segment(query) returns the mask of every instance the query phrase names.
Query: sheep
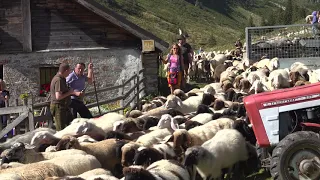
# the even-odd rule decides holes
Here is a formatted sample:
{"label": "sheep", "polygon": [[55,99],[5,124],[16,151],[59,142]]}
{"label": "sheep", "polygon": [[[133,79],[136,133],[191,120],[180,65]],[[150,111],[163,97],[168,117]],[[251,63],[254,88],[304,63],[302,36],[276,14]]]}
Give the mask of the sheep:
{"label": "sheep", "polygon": [[187,170],[178,162],[174,160],[161,160],[153,163],[145,169],[143,167],[139,166],[134,166],[126,167],[123,169],[124,177],[123,179],[128,180],[147,180],[145,179],[152,180],[156,180],[160,179],[165,180],[190,180],[190,176]]}
{"label": "sheep", "polygon": [[163,114],[165,115],[162,115],[157,125],[157,128],[161,129],[166,128],[167,128],[174,131],[174,130],[179,129],[179,125],[172,116],[168,114]]}
{"label": "sheep", "polygon": [[180,89],[175,89],[173,93],[174,95],[178,97],[183,101],[189,97],[185,94],[185,92]]}
{"label": "sheep", "polygon": [[7,152],[3,158],[2,156],[2,162],[11,162],[12,160],[17,161],[24,164],[33,163],[45,160],[52,159],[58,157],[76,154],[84,155],[88,153],[81,150],[71,149],[73,150],[68,150],[53,152],[37,152],[36,153],[34,149],[27,149],[23,143],[17,143],[12,146],[8,153]]}
{"label": "sheep", "polygon": [[94,156],[90,155],[83,155],[78,154],[74,155],[70,155],[61,157],[56,157],[56,158],[39,162],[21,166],[16,168],[12,168],[6,169],[0,171],[0,179],[6,179],[2,177],[6,177],[6,176],[14,173],[22,179],[44,179],[49,176],[55,176],[62,177],[67,175],[76,176],[90,170],[97,168],[101,168],[101,164],[99,162]]}
{"label": "sheep", "polygon": [[151,146],[153,144],[158,143],[165,137],[172,134],[172,130],[170,130],[166,128],[162,129],[159,129],[152,131],[147,134],[141,136],[135,141],[138,143],[143,144],[141,145],[148,147],[146,146]]}
{"label": "sheep", "polygon": [[213,114],[211,113],[201,113],[203,114],[198,114],[192,118],[191,117],[190,121],[194,121],[204,124],[212,120],[213,116]]}
{"label": "sheep", "polygon": [[236,120],[234,123],[232,128],[237,130],[238,131],[242,134],[246,141],[250,142],[251,144],[255,146],[256,144],[256,138],[252,128],[249,125],[246,121],[242,120]]}
{"label": "sheep", "polygon": [[0,167],[0,171],[1,169],[14,168],[19,167],[24,165],[24,164],[16,162],[12,162],[8,163],[3,163]]}
{"label": "sheep", "polygon": [[156,161],[163,159],[176,159],[176,155],[173,148],[173,144],[172,142],[169,142],[165,143],[161,143],[152,145],[154,146],[148,147],[139,147],[135,153],[133,164],[136,165],[140,165],[147,166],[151,164]]}
{"label": "sheep", "polygon": [[3,180],[31,180],[29,179],[38,180],[42,180],[46,178],[46,177],[55,176],[61,177],[65,175],[66,175],[63,169],[60,167],[54,164],[50,163],[38,162],[40,163],[34,163],[18,167],[5,169],[0,170],[0,179]]}
{"label": "sheep", "polygon": [[217,66],[216,67],[214,71],[214,75],[213,78],[214,76],[214,81],[216,82],[220,82],[221,76],[220,76],[222,72],[226,71],[227,68],[231,66],[232,66],[232,61],[224,61],[224,63]]}
{"label": "sheep", "polygon": [[270,91],[268,87],[260,80],[255,80],[252,85],[250,89],[249,88],[249,92],[252,94],[255,94],[263,92]]}
{"label": "sheep", "polygon": [[167,140],[166,142],[173,141],[174,145],[173,145],[175,150],[177,154],[182,151],[184,151],[189,147],[197,145],[200,145],[206,141],[212,138],[220,129],[231,128],[232,128],[233,124],[233,120],[229,118],[220,118],[213,121],[211,121],[201,126],[196,127],[191,129],[188,131],[184,129],[179,129],[174,132]]}
{"label": "sheep", "polygon": [[301,86],[309,84],[312,84],[308,81],[302,81],[301,80],[297,81],[294,85],[294,87]]}
{"label": "sheep", "polygon": [[126,114],[126,117],[136,118],[144,114],[139,110],[132,110],[130,111]]}
{"label": "sheep", "polygon": [[280,66],[279,59],[276,57],[272,59],[263,59],[257,62],[256,65],[254,64],[257,68],[262,68],[266,66],[271,71],[278,69]]}
{"label": "sheep", "polygon": [[192,121],[190,120],[184,123],[186,124],[184,125],[186,130],[188,131],[189,130],[195,127],[203,125],[203,124],[196,121]]}
{"label": "sheep", "polygon": [[289,74],[285,69],[278,69],[271,72],[268,78],[269,79],[268,86],[269,84],[269,89],[271,90],[283,88],[287,88],[290,87],[290,83]]}
{"label": "sheep", "polygon": [[252,153],[256,155],[256,148],[247,143],[241,133],[234,129],[224,129],[219,131],[218,131],[214,137],[204,143],[200,146],[195,146],[187,149],[185,153],[185,158],[183,164],[188,167],[195,166],[197,170],[203,179],[213,179],[221,177],[221,173],[222,169],[226,168],[230,168],[237,163],[241,161],[246,161]]}
{"label": "sheep", "polygon": [[249,80],[245,79],[241,79],[243,80],[240,80],[240,85],[239,86],[240,92],[248,93],[249,92],[251,87],[251,82],[250,84]]}
{"label": "sheep", "polygon": [[121,164],[123,167],[127,167],[128,166],[133,165],[133,160],[135,155],[135,151],[140,147],[142,147],[142,145],[138,143],[134,142],[130,142],[126,144],[121,148],[121,152],[122,152],[120,159],[121,157]]}
{"label": "sheep", "polygon": [[[56,145],[61,139],[60,135],[53,134],[46,131],[41,131],[35,133],[31,140],[30,145],[35,146],[35,148],[37,148],[43,146],[47,147],[51,145]],[[102,130],[94,125],[87,122],[84,122],[86,127],[92,127],[92,131],[91,129],[89,133],[87,130],[84,130],[88,132],[83,133],[91,136],[89,137],[92,137],[92,140],[102,140],[106,137],[105,136]],[[79,134],[73,136],[75,137],[80,137],[84,134]],[[81,139],[83,140],[84,138],[80,138],[79,140],[81,141]],[[77,123],[73,124],[75,125],[79,124]],[[97,132],[93,131],[96,130]]]}
{"label": "sheep", "polygon": [[176,109],[182,113],[185,114],[189,113],[194,112],[198,109],[197,108],[201,103],[203,99],[202,100],[202,96],[196,96],[190,97],[184,101],[181,101],[181,99],[174,95],[168,98],[166,104],[165,102],[165,106],[168,110],[168,108],[172,108]]}
{"label": "sheep", "polygon": [[144,103],[146,104],[142,105],[142,112],[146,112],[151,110],[157,108],[157,105],[153,103]]}
{"label": "sheep", "polygon": [[57,150],[70,149],[70,148],[82,150],[89,154],[94,155],[98,159],[102,166],[102,168],[109,170],[117,177],[121,175],[121,164],[120,166],[121,161],[120,158],[116,158],[122,156],[116,154],[121,154],[121,147],[130,141],[125,140],[107,139],[99,142],[81,145],[79,143],[77,139],[71,136],[67,136],[63,138],[62,138],[60,142],[56,145]]}
{"label": "sheep", "polygon": [[101,168],[97,168],[83,173],[77,176],[72,176],[56,177],[52,177],[44,179],[46,180],[76,180],[74,179],[81,180],[95,180],[99,179],[112,180],[118,180],[118,178],[113,177],[111,173],[111,172]]}
{"label": "sheep", "polygon": [[30,144],[33,136],[34,136],[35,133],[40,132],[47,132],[51,134],[54,134],[56,131],[52,129],[48,128],[38,128],[32,131],[24,133],[26,134],[17,135],[11,138],[6,140],[5,142],[0,144],[0,154],[3,150],[8,149],[14,144],[18,142],[25,143],[26,143]]}
{"label": "sheep", "polygon": [[156,117],[151,116],[146,118],[145,117],[145,121],[143,126],[143,130],[148,130],[149,128],[157,125],[160,119]]}
{"label": "sheep", "polygon": [[[118,113],[112,112],[105,114],[102,116],[98,118],[93,119],[89,119],[85,120],[85,121],[94,125],[102,129],[104,133],[108,133],[107,132],[112,130],[113,128],[113,123],[117,121],[119,121],[125,119],[125,116]],[[81,121],[81,119],[77,118],[73,120],[72,123],[76,123]]]}

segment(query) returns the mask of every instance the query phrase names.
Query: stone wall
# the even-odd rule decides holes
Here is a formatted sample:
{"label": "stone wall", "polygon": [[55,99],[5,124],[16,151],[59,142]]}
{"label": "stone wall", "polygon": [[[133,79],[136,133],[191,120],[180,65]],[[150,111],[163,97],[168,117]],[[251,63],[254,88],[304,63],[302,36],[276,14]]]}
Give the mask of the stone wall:
{"label": "stone wall", "polygon": [[[122,49],[117,49],[90,50],[72,51],[48,52],[37,52],[21,54],[0,54],[0,61],[7,62],[4,65],[4,79],[10,92],[11,92],[12,98],[17,97],[22,93],[31,91],[36,96],[35,101],[40,102],[46,99],[42,97],[38,97],[40,85],[40,72],[39,68],[42,67],[58,66],[59,63],[64,62],[68,62],[73,68],[76,63],[80,62],[89,63],[90,56],[94,64],[94,73],[96,80],[96,85],[97,89],[110,86],[117,85],[121,78],[128,79],[137,71],[137,67],[142,67],[142,63],[140,57],[141,51],[134,49]],[[100,94],[98,99],[106,99],[106,97],[104,96],[113,97],[119,92],[116,90],[107,94]],[[87,91],[93,90],[93,86],[88,86]]]}

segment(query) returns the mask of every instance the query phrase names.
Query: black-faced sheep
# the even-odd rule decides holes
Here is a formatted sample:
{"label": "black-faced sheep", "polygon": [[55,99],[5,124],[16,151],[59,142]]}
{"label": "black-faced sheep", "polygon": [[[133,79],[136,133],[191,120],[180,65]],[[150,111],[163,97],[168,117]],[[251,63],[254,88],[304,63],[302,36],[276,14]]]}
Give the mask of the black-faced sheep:
{"label": "black-faced sheep", "polygon": [[216,67],[214,71],[214,75],[213,77],[215,82],[219,82],[220,81],[220,77],[221,73],[227,69],[229,67],[233,65],[232,62],[233,61],[225,61],[224,63],[217,66]]}
{"label": "black-faced sheep", "polygon": [[242,120],[236,120],[233,125],[233,129],[235,129],[239,131],[244,137],[246,140],[247,141],[251,143],[252,145],[256,145],[256,138],[253,130],[246,121]]}
{"label": "black-faced sheep", "polygon": [[222,169],[226,168],[230,168],[237,163],[241,161],[246,161],[249,157],[251,155],[256,153],[255,147],[247,144],[244,138],[241,133],[236,130],[232,129],[224,129],[219,131],[218,131],[214,137],[204,143],[200,146],[195,146],[187,149],[185,153],[185,158],[183,164],[188,167],[192,166],[196,166],[199,173],[203,179],[209,179],[220,178],[221,176]]}

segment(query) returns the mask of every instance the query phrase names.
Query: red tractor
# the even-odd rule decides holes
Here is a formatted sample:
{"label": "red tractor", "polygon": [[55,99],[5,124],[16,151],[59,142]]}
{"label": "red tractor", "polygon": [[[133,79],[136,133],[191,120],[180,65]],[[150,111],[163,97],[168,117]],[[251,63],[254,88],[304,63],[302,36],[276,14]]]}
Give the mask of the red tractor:
{"label": "red tractor", "polygon": [[320,180],[320,140],[319,136],[320,126],[320,83],[316,83],[308,85],[262,93],[248,96],[244,98],[244,105],[255,135],[257,140],[258,150],[261,157],[262,166],[269,170],[274,180]]}

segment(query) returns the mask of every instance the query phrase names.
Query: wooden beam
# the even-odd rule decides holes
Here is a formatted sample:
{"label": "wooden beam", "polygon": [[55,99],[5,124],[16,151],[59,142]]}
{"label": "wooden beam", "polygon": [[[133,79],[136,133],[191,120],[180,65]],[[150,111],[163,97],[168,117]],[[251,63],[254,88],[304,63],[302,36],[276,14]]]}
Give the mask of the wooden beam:
{"label": "wooden beam", "polygon": [[31,25],[31,15],[30,4],[30,0],[21,0],[22,11],[23,25],[23,51],[26,52],[32,52],[32,42]]}
{"label": "wooden beam", "polygon": [[0,138],[1,138],[6,134],[9,132],[20,123],[28,117],[28,112],[25,112],[23,113],[11,123],[6,126],[0,133]]}
{"label": "wooden beam", "polygon": [[16,113],[20,113],[24,112],[28,110],[28,107],[26,106],[13,106],[15,107],[10,107],[2,108],[0,112],[0,115],[12,114]]}

